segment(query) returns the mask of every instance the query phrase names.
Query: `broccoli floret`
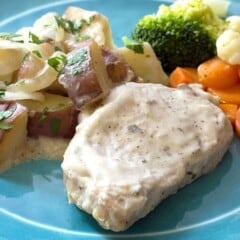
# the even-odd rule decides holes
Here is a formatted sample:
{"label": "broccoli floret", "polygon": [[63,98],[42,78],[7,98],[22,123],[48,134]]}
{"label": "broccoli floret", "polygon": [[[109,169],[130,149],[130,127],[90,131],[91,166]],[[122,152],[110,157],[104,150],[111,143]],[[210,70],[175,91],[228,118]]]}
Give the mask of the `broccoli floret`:
{"label": "broccoli floret", "polygon": [[216,55],[216,40],[223,25],[223,21],[215,15],[211,8],[200,0],[190,0],[188,1],[178,1],[174,4],[170,6],[162,5],[159,9],[158,13],[154,15],[147,15],[140,19],[132,33],[132,38],[136,41],[149,42],[161,62],[164,69],[167,73],[169,73],[178,66],[185,67],[197,67],[202,62]]}

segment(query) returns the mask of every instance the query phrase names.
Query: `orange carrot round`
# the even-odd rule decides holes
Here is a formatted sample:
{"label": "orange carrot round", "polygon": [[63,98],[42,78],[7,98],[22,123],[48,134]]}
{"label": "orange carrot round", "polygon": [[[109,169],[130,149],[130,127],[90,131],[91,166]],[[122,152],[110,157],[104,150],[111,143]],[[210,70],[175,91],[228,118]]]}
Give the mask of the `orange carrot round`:
{"label": "orange carrot round", "polygon": [[203,86],[211,88],[220,89],[225,89],[233,86],[238,83],[239,79],[238,70],[239,67],[236,65],[231,65],[229,64],[217,57],[215,57],[211,59],[206,61],[199,65],[197,70],[198,72],[199,82],[203,84]]}
{"label": "orange carrot round", "polygon": [[236,118],[238,107],[238,105],[236,104],[221,103],[220,105],[219,103],[219,106],[226,115],[231,122],[234,127],[236,119]]}
{"label": "orange carrot round", "polygon": [[218,96],[220,99],[221,103],[228,103],[240,105],[240,84],[238,84],[230,88],[224,89],[220,89],[208,88],[207,91],[214,95]]}
{"label": "orange carrot round", "polygon": [[198,81],[197,70],[198,69],[192,68],[188,68],[178,67],[170,74],[169,78],[169,82],[171,87],[176,87],[180,84],[186,83],[184,84],[194,83]]}

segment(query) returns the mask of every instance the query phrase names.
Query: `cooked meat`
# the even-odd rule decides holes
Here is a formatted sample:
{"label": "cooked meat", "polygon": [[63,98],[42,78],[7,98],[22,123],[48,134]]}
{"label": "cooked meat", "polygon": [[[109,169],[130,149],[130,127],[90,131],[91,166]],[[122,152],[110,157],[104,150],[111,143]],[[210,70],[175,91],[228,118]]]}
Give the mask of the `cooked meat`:
{"label": "cooked meat", "polygon": [[69,200],[80,208],[89,213],[96,219],[103,228],[110,229],[114,231],[121,231],[126,229],[139,219],[144,217],[152,210],[165,198],[192,181],[215,168],[227,150],[233,136],[232,126],[224,114],[215,104],[212,97],[195,86],[183,86],[177,89],[173,89],[157,84],[127,83],[113,89],[101,107],[90,115],[85,117],[77,128],[77,132],[66,150],[62,167],[64,174],[64,179]]}

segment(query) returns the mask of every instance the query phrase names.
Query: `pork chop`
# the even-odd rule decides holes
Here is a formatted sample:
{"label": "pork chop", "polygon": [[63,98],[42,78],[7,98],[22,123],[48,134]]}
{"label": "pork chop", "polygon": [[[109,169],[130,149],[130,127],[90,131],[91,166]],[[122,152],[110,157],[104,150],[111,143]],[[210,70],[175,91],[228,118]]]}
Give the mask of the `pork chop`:
{"label": "pork chop", "polygon": [[91,214],[103,228],[115,231],[122,231],[126,229],[139,219],[144,217],[164,199],[203,174],[207,173],[216,167],[227,150],[233,136],[232,126],[224,114],[215,104],[215,99],[197,87],[192,87],[185,85],[177,89],[173,89],[159,84],[151,84],[127,83],[113,89],[101,107],[88,116],[84,118],[77,128],[76,134],[71,141],[65,153],[62,165],[67,193],[70,202],[74,203],[81,209]]}

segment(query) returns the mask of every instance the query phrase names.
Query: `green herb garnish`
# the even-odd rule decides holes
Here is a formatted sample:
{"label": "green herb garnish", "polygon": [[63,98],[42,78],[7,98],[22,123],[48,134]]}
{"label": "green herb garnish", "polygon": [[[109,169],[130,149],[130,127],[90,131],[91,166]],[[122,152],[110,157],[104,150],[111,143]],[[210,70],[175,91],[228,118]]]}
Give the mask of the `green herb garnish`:
{"label": "green herb garnish", "polygon": [[[70,56],[67,60],[66,66],[71,66],[71,74],[73,75],[77,75],[83,73],[85,69],[80,65],[87,60],[88,56],[88,51],[85,49],[79,49]],[[78,65],[75,65],[76,64]],[[73,66],[74,65],[76,66]]]}
{"label": "green herb garnish", "polygon": [[59,131],[61,124],[61,120],[58,118],[53,118],[50,123],[51,132],[55,135],[57,135]]}
{"label": "green herb garnish", "polygon": [[61,66],[66,63],[67,60],[65,55],[57,55],[59,56],[52,57],[48,59],[48,64],[58,72],[62,71],[61,70]]}
{"label": "green herb garnish", "polygon": [[26,53],[23,58],[21,64],[25,63],[24,62],[29,60],[30,54],[31,53]]}
{"label": "green herb garnish", "polygon": [[84,71],[84,69],[80,67],[78,68],[76,67],[72,69],[71,74],[75,76],[79,74],[82,74]]}
{"label": "green herb garnish", "polygon": [[62,51],[62,49],[60,47],[56,46],[54,47],[54,51]]}
{"label": "green herb garnish", "polygon": [[0,129],[3,130],[7,130],[12,128],[13,126],[12,124],[4,121],[6,119],[7,119],[12,116],[12,114],[16,111],[17,107],[17,106],[18,105],[14,104],[9,107],[9,108],[5,110],[1,110],[0,113]]}
{"label": "green herb garnish", "polygon": [[37,56],[37,57],[42,58],[42,57],[41,53],[37,50],[33,50],[32,53]]}
{"label": "green herb garnish", "polygon": [[14,33],[0,33],[0,39],[3,40],[7,40],[17,42],[24,42],[21,40],[16,40],[15,38],[21,37],[22,35]]}
{"label": "green herb garnish", "polygon": [[1,110],[0,113],[0,120],[6,119],[10,117],[15,112],[17,107],[16,104],[14,104],[11,106],[6,110]]}
{"label": "green herb garnish", "polygon": [[29,32],[29,37],[30,41],[29,42],[37,44],[40,44],[44,42],[44,41],[39,38],[38,36],[31,32]]}
{"label": "green herb garnish", "polygon": [[68,19],[66,19],[60,16],[55,16],[55,19],[57,23],[58,27],[65,29],[63,30],[69,33],[74,34],[80,31],[84,26],[88,26],[92,23],[95,18],[95,15],[92,16],[88,19],[90,20],[82,19],[77,20],[79,21],[74,22]]}
{"label": "green herb garnish", "polygon": [[49,111],[48,107],[45,107],[42,111],[42,112],[39,118],[39,122],[41,122],[45,120],[46,120],[48,113],[48,109]]}
{"label": "green herb garnish", "polygon": [[8,130],[13,128],[13,125],[9,123],[2,121],[0,121],[0,129],[3,130]]}
{"label": "green herb garnish", "polygon": [[77,42],[78,42],[82,41],[87,40],[92,38],[88,35],[84,34],[82,34],[78,32],[78,34],[77,32],[74,36],[74,40]]}
{"label": "green herb garnish", "polygon": [[134,51],[136,53],[143,54],[144,52],[143,43],[138,41],[132,40],[128,39],[130,38],[124,37],[122,39],[125,46],[130,49]]}
{"label": "green herb garnish", "polygon": [[61,28],[65,31],[69,33],[73,33],[77,30],[75,29],[74,28],[74,22],[70,20],[62,18],[61,16],[55,16],[55,19],[59,28]]}
{"label": "green herb garnish", "polygon": [[0,89],[0,99],[5,95],[5,91],[7,90],[3,89]]}
{"label": "green herb garnish", "polygon": [[77,63],[81,64],[83,62],[87,60],[87,56],[88,52],[86,49],[79,49],[79,50],[73,53],[67,60],[67,61],[66,65],[70,66],[75,64]]}

